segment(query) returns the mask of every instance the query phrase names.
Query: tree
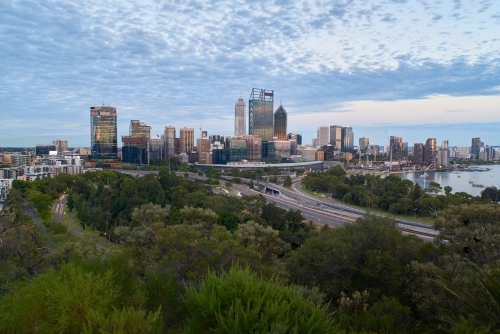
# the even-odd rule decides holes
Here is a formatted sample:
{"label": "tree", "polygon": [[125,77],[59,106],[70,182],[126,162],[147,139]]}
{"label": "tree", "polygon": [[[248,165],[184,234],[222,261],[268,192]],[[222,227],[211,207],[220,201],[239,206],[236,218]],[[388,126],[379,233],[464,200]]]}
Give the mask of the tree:
{"label": "tree", "polygon": [[73,196],[70,192],[67,197],[67,200],[66,204],[68,208],[70,211],[71,213],[75,207],[75,204]]}
{"label": "tree", "polygon": [[346,224],[343,228],[329,229],[321,232],[318,236],[307,239],[303,245],[291,254],[285,265],[291,278],[295,282],[304,284],[310,287],[316,286],[330,298],[336,299],[342,291],[348,293],[368,289],[372,295],[378,297],[382,295],[392,296],[401,294],[404,286],[403,275],[405,265],[417,257],[417,252],[423,241],[414,236],[404,236],[397,229],[394,221],[387,218],[368,215],[357,220],[355,224]]}
{"label": "tree", "polygon": [[435,225],[436,229],[439,231],[438,240],[442,241],[446,240],[455,254],[462,254],[474,262],[481,265],[486,264],[492,265],[500,262],[500,226],[498,223],[500,220],[500,205],[496,204],[475,204],[469,205],[451,206],[443,210],[438,214]]}
{"label": "tree", "polygon": [[452,187],[448,186],[446,186],[444,187],[445,195],[447,196],[451,195],[452,189],[453,191]]}
{"label": "tree", "polygon": [[222,272],[219,277],[214,271],[210,272],[198,290],[193,287],[187,288],[185,303],[189,316],[187,320],[186,333],[193,333],[209,332],[223,333],[334,333],[338,332],[327,312],[326,307],[316,306],[314,302],[302,296],[302,289],[291,286],[283,286],[274,280],[266,280],[247,269],[232,268],[227,272]]}
{"label": "tree", "polygon": [[266,263],[272,263],[277,256],[282,254],[291,247],[279,238],[279,231],[275,230],[269,226],[266,227],[252,221],[250,221],[245,224],[240,224],[238,229],[234,233],[235,237],[241,240],[242,244],[246,247],[251,245],[255,247],[262,261]]}
{"label": "tree", "polygon": [[144,311],[138,311],[132,306],[140,306],[140,294],[135,293],[139,285],[128,285],[127,298],[121,295],[124,281],[119,282],[120,275],[116,275],[111,269],[103,270],[94,270],[86,269],[73,263],[63,264],[59,271],[51,271],[40,276],[31,282],[18,284],[10,294],[0,300],[0,332],[9,333],[37,332],[44,333],[76,333],[84,329],[88,332],[100,332],[99,328],[141,328],[159,332],[159,312],[151,315]]}
{"label": "tree", "polygon": [[287,187],[288,188],[292,186],[292,181],[290,176],[288,175],[287,175],[284,180],[284,184],[283,182],[284,187]]}
{"label": "tree", "polygon": [[431,181],[428,186],[428,191],[435,194],[439,193],[442,189],[442,188],[439,183]]}

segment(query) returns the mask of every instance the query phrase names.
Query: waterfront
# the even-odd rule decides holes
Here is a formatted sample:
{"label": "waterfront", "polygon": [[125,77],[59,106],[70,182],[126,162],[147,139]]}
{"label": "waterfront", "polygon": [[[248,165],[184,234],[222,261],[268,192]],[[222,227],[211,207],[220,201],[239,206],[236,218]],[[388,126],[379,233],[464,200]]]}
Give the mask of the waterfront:
{"label": "waterfront", "polygon": [[[471,181],[475,184],[481,184],[486,187],[493,186],[500,188],[500,165],[488,165],[479,167],[485,167],[490,169],[489,171],[479,172],[481,171],[467,172],[458,171],[450,172],[427,172],[425,183],[426,188],[430,182],[436,182],[440,184],[443,189],[446,185],[452,187],[452,193],[459,192],[465,192],[475,196],[480,196],[481,191],[485,188],[479,187],[473,187]],[[398,173],[397,175],[404,179],[407,179],[419,184],[420,186],[424,187],[424,181],[421,177],[423,173],[421,170],[416,172],[412,172]]]}

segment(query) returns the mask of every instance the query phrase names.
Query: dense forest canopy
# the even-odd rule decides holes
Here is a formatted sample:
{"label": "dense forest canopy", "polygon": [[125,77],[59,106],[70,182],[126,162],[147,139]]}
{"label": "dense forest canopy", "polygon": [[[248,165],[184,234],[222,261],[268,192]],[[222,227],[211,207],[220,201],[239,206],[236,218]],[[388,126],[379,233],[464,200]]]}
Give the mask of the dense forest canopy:
{"label": "dense forest canopy", "polygon": [[[311,190],[331,193],[333,197],[351,203],[413,214],[415,201],[420,203],[418,214],[433,216],[439,235],[433,244],[400,232],[392,218],[368,215],[339,228],[318,228],[304,219],[299,211],[288,211],[268,203],[262,195],[236,197],[216,194],[210,185],[189,180],[163,168],[159,174],[135,177],[112,171],[89,172],[79,175],[64,175],[32,182],[14,181],[7,209],[0,217],[0,333],[96,333],[198,333],[202,332],[357,333],[488,333],[500,330],[500,208],[489,195],[477,200],[458,194],[436,195],[398,178],[388,177],[383,179],[369,176],[347,176],[343,170],[335,168],[325,173],[308,173],[303,184]],[[54,209],[63,195],[66,200],[66,219],[62,224],[53,215]]]}

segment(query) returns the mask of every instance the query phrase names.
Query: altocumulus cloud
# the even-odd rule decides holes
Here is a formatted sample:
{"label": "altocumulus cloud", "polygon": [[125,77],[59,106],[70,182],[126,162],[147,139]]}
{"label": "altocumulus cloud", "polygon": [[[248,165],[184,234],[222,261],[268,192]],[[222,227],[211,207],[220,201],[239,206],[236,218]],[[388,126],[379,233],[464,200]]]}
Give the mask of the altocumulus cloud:
{"label": "altocumulus cloud", "polygon": [[[499,57],[500,41],[493,32],[499,31],[500,2],[466,3],[460,1],[424,4],[419,1],[349,1],[345,0],[287,1],[142,1],[138,4],[133,2],[92,0],[84,2],[19,0],[0,4],[0,97],[3,113],[0,128],[0,146],[29,145],[62,137],[69,139],[71,145],[89,145],[89,106],[104,102],[118,107],[121,136],[125,134],[129,119],[140,119],[153,125],[153,133],[161,133],[165,125],[194,126],[203,120],[211,133],[231,134],[234,103],[241,93],[246,100],[252,87],[274,89],[291,115],[318,115],[317,126],[324,124],[334,110],[343,110],[345,103],[362,100],[385,101],[424,98],[435,93],[453,96],[481,96],[498,95]],[[290,131],[304,132],[311,131],[298,126]],[[351,124],[359,123],[353,113]]]}

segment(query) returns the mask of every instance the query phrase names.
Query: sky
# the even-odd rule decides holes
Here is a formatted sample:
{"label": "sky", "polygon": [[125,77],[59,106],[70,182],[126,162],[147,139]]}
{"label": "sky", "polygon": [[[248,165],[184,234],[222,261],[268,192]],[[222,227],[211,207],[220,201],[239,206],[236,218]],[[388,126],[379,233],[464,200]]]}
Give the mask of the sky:
{"label": "sky", "polygon": [[373,144],[388,144],[387,136],[400,136],[411,145],[433,136],[439,142],[449,139],[450,145],[470,146],[472,137],[480,137],[485,144],[500,146],[500,0],[386,0],[245,1],[159,0],[122,1],[114,0],[0,0],[0,146],[32,146],[58,139],[68,140],[70,147],[90,147],[90,107],[105,103],[118,109],[118,136],[128,135],[129,120],[138,119],[152,125],[152,134],[162,134],[165,126],[202,128],[210,134],[234,135],[234,105],[240,96],[247,102],[253,87],[274,90],[276,110],[281,102],[288,113],[288,132],[302,133],[304,143],[309,144],[321,125],[347,125],[353,127],[355,138],[368,137]]}

